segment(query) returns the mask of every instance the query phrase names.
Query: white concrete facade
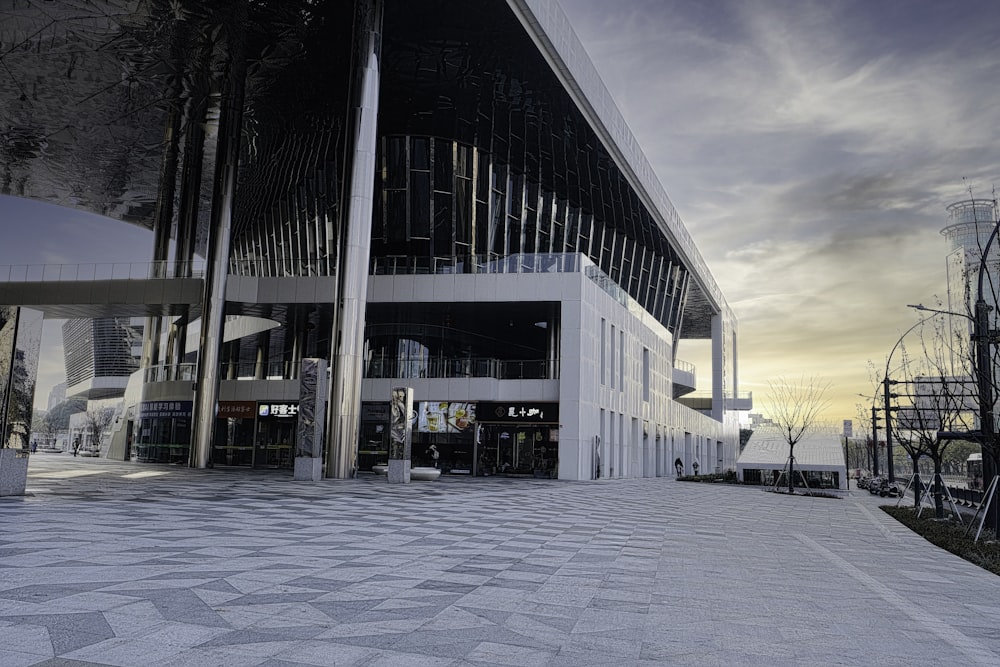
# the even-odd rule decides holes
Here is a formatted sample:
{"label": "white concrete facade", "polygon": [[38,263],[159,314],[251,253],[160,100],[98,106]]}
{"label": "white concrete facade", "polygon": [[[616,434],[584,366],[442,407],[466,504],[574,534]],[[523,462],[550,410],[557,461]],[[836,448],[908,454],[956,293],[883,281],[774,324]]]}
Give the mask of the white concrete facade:
{"label": "white concrete facade", "polygon": [[674,461],[680,458],[689,474],[696,459],[703,474],[735,468],[739,437],[738,420],[726,414],[720,421],[672,400],[674,340],[666,329],[630,300],[624,302],[607,292],[585,272],[597,268],[582,255],[580,272],[551,273],[370,276],[368,302],[431,303],[510,301],[512,294],[520,301],[558,302],[560,306],[560,372],[558,380],[498,380],[490,378],[460,378],[364,379],[362,390],[363,401],[387,401],[392,387],[404,382],[413,387],[415,400],[482,401],[547,401],[560,403],[558,479],[585,480],[604,478],[675,476]]}

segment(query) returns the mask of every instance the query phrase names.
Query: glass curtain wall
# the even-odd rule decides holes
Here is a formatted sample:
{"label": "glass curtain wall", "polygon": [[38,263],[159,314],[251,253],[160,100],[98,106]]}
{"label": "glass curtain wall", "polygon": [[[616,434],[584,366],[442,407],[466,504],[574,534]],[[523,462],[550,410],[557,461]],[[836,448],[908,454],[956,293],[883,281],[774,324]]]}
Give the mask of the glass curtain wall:
{"label": "glass curtain wall", "polygon": [[607,210],[615,219],[599,217],[501,163],[484,151],[447,139],[411,136],[389,136],[382,139],[379,168],[380,184],[372,233],[372,272],[406,274],[504,272],[504,258],[533,254],[585,253],[617,284],[669,329],[676,329],[680,315],[679,305],[686,286],[686,273],[663,239],[636,239],[613,223],[625,221],[634,229],[656,226],[636,201],[617,202]]}

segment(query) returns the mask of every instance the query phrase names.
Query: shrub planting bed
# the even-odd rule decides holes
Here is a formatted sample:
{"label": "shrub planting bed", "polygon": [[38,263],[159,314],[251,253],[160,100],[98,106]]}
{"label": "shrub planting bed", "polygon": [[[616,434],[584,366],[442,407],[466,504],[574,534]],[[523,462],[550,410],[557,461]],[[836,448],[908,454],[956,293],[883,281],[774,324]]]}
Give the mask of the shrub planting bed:
{"label": "shrub planting bed", "polygon": [[996,574],[1000,574],[1000,545],[989,531],[984,531],[978,543],[973,540],[978,523],[969,530],[969,536],[965,535],[967,526],[951,520],[938,520],[925,510],[919,518],[912,507],[881,506],[883,510],[906,526],[932,543],[964,559]]}

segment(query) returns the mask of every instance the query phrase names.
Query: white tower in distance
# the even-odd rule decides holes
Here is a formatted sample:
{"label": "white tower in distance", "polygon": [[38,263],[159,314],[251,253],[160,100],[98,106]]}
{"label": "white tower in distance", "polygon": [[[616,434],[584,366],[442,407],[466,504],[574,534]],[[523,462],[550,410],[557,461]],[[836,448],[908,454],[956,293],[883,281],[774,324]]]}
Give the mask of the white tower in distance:
{"label": "white tower in distance", "polygon": [[982,296],[990,308],[990,329],[996,329],[1000,320],[1000,255],[1000,239],[995,239],[989,249],[989,257],[983,257],[990,237],[997,225],[997,205],[995,200],[969,199],[950,204],[947,208],[949,223],[940,233],[949,241],[950,249],[946,261],[947,283],[947,310],[965,317],[949,317],[950,340],[953,351],[953,374],[970,376],[973,372],[972,361],[971,336],[979,287],[979,276],[982,267]]}

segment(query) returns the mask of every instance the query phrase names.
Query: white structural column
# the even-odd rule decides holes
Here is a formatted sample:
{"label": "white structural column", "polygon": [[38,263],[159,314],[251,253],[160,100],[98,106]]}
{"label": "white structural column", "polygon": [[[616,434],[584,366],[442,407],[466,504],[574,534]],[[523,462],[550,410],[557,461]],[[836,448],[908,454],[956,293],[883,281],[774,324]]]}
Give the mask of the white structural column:
{"label": "white structural column", "polygon": [[[210,224],[199,351],[197,382],[192,420],[193,429],[189,463],[192,467],[204,468],[208,465],[214,433],[219,385],[219,369],[224,331],[225,299],[231,237],[232,214],[235,202],[244,98],[246,66],[241,35],[230,33],[228,46],[230,60],[219,111],[219,124],[217,156]],[[242,26],[246,16],[234,19],[233,26]],[[245,14],[245,5],[239,5]]]}
{"label": "white structural column", "polygon": [[328,448],[326,477],[347,478],[354,472],[360,417],[360,405],[365,314],[377,143],[377,117],[380,81],[380,53],[383,0],[358,3],[356,37],[360,59],[353,83],[352,102],[352,151],[349,156],[350,172],[350,188],[347,199],[346,228],[341,237],[338,267],[338,287],[340,310],[334,339],[338,343],[334,353],[332,380],[333,384],[327,417]]}
{"label": "white structural column", "polygon": [[712,317],[711,325],[712,337],[712,417],[716,420],[721,422],[724,418],[725,400],[725,350],[723,318],[717,314]]}

